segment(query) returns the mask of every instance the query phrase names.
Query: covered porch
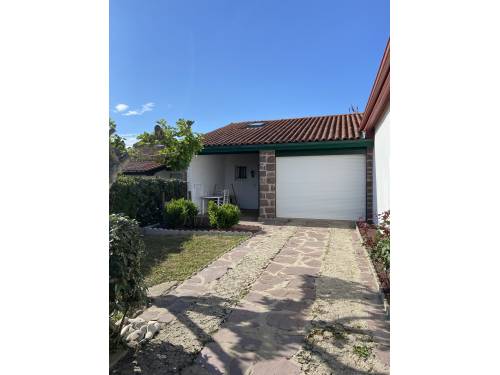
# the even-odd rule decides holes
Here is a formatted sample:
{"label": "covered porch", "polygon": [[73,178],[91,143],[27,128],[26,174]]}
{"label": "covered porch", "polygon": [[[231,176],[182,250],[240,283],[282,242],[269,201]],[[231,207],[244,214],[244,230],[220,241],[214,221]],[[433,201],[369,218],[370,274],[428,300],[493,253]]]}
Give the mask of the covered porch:
{"label": "covered porch", "polygon": [[259,152],[246,152],[244,153],[235,153],[200,155],[196,155],[193,159],[188,169],[187,174],[188,193],[191,199],[197,206],[201,214],[206,213],[209,200],[218,200],[220,204],[224,199],[229,202],[238,206],[244,215],[253,216],[258,213],[259,207]]}

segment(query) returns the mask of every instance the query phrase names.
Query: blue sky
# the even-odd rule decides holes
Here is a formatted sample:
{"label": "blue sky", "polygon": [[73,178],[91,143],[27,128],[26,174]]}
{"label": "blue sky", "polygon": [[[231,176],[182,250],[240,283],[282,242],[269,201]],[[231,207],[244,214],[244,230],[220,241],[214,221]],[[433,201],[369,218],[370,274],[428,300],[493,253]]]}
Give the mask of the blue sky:
{"label": "blue sky", "polygon": [[172,125],[179,117],[195,121],[194,131],[206,132],[232,122],[248,120],[260,120],[342,113],[347,113],[351,104],[364,110],[389,34],[389,0],[318,0],[314,1],[242,0],[110,0],[110,115],[118,125],[118,133],[125,136],[130,144],[138,133],[152,130],[156,120],[164,118]]}

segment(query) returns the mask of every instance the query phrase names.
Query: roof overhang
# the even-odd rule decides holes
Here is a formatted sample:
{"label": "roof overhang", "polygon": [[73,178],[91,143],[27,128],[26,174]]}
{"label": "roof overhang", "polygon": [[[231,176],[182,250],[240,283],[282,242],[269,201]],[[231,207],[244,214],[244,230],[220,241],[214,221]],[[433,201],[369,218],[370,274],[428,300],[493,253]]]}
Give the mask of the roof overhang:
{"label": "roof overhang", "polygon": [[143,168],[135,169],[128,169],[123,170],[123,174],[132,175],[153,175],[157,172],[164,170],[168,170],[168,168],[164,165],[160,165],[149,168],[141,169]]}
{"label": "roof overhang", "polygon": [[322,150],[364,148],[370,147],[374,144],[372,139],[362,139],[358,140],[333,141],[329,142],[315,142],[293,143],[270,144],[244,145],[212,146],[206,147],[205,146],[199,154],[202,155],[215,154],[242,153],[257,152],[261,150],[299,150],[303,151],[312,150]]}
{"label": "roof overhang", "polygon": [[390,39],[386,46],[386,48],[371,92],[367,103],[362,121],[359,129],[369,134],[372,132],[390,103]]}

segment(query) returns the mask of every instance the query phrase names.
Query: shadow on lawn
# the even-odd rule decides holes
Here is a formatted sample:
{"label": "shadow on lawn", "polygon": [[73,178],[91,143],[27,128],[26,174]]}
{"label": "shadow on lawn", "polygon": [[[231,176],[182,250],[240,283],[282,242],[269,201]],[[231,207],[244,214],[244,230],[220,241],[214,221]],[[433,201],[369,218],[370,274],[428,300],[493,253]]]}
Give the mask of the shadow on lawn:
{"label": "shadow on lawn", "polygon": [[[319,329],[335,332],[344,331],[332,337],[333,345],[341,350],[346,348],[345,334],[372,337],[378,344],[379,350],[388,355],[389,347],[389,337],[385,326],[384,317],[380,315],[379,302],[371,291],[361,284],[325,277],[300,276],[300,282],[295,287],[302,297],[294,300],[264,297],[258,298],[252,292],[234,308],[231,301],[211,296],[178,296],[170,295],[156,301],[156,305],[167,308],[183,326],[189,330],[205,348],[201,355],[198,350],[162,341],[161,334],[136,351],[131,352],[109,371],[113,374],[210,374],[244,374],[252,362],[293,356],[304,343],[309,351],[321,355],[333,372],[343,374],[376,374],[376,372],[359,370],[342,361],[335,353],[312,340],[303,340]],[[314,303],[314,285],[319,280],[326,285],[334,285],[334,289],[316,292],[317,297],[332,304],[344,300],[355,300],[365,306],[367,313],[362,319],[368,322],[368,328],[362,328],[357,322],[359,317],[346,317],[332,321],[314,320],[308,323],[305,319],[306,310]],[[215,317],[224,322],[218,331],[213,336],[205,331],[188,316],[194,312],[197,316]],[[253,303],[266,305],[269,309],[264,312],[248,304],[245,299],[251,299]],[[204,353],[216,354],[218,360],[207,363]],[[230,346],[230,352],[223,350],[220,342],[225,342],[224,347]],[[296,334],[303,329],[307,330],[305,334]],[[162,330],[168,330],[172,326],[166,325]]]}
{"label": "shadow on lawn", "polygon": [[[155,266],[167,260],[169,256],[183,252],[183,244],[193,239],[193,235],[164,236],[160,235],[151,235],[145,237],[144,240],[146,247],[145,255],[141,265],[141,271],[143,275],[149,275]],[[165,241],[166,238],[169,241]]]}
{"label": "shadow on lawn", "polygon": [[210,235],[203,233],[198,234],[193,234],[165,235],[159,234],[145,235],[144,240],[146,247],[145,255],[141,265],[141,270],[145,277],[146,284],[148,287],[171,281],[182,281],[191,276],[239,244],[242,240],[246,238],[246,234],[238,235]]}

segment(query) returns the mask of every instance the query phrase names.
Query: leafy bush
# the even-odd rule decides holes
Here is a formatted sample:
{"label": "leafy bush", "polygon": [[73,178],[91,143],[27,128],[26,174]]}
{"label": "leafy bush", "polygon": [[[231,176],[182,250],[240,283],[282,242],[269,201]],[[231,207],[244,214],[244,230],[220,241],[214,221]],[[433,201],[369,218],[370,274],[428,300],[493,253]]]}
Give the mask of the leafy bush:
{"label": "leafy bush", "polygon": [[[145,248],[137,221],[120,214],[112,214],[109,218],[109,321],[109,330],[110,350],[115,350],[122,341],[120,334],[123,323],[129,312],[133,309],[144,305],[146,301],[146,288],[144,284],[144,278],[141,271],[141,261],[143,257]],[[118,327],[112,322],[121,316],[121,323]]]}
{"label": "leafy bush", "polygon": [[188,226],[192,226],[194,222],[194,217],[198,214],[198,210],[196,206],[192,201],[182,198],[178,199],[173,199],[165,205],[165,219],[168,226],[173,228],[177,227]]}
{"label": "leafy bush", "polygon": [[219,229],[224,228],[229,228],[234,225],[238,223],[240,218],[241,213],[239,209],[236,205],[230,204],[225,204],[218,206],[214,201],[210,201],[208,205],[208,213],[210,225]]}
{"label": "leafy bush", "polygon": [[130,176],[120,175],[110,189],[109,201],[111,213],[121,213],[138,221],[142,226],[160,223],[163,219],[164,203],[175,198],[181,198],[186,196],[187,187],[186,182],[178,180],[167,180],[159,178],[147,178],[135,176]]}
{"label": "leafy bush", "polygon": [[110,316],[120,313],[125,316],[130,309],[143,305],[146,298],[146,289],[144,285],[144,279],[140,268],[145,248],[137,221],[120,214],[111,214],[109,217],[109,312]]}
{"label": "leafy bush", "polygon": [[378,241],[375,249],[373,250],[372,255],[375,259],[379,261],[383,264],[386,271],[390,271],[390,239],[387,237],[383,237]]}
{"label": "leafy bush", "polygon": [[390,271],[390,211],[386,211],[379,215],[379,224],[375,226],[375,235],[366,239],[363,244],[370,249],[370,253],[373,259],[381,263],[384,267],[386,271]]}

